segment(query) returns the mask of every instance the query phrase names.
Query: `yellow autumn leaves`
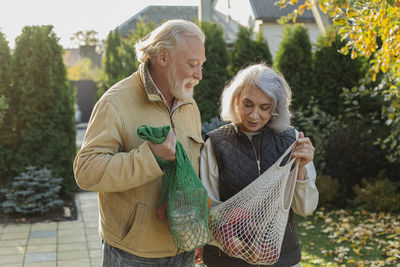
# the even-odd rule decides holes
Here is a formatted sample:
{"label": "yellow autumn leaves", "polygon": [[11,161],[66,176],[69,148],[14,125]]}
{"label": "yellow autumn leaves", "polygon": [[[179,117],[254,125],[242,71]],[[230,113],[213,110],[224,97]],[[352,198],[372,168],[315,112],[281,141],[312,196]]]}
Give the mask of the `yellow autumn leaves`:
{"label": "yellow autumn leaves", "polygon": [[[399,266],[400,262],[400,215],[392,215],[388,213],[372,213],[365,211],[338,210],[326,212],[324,209],[320,209],[311,217],[299,223],[299,232],[301,236],[303,251],[302,263],[306,266]],[[306,238],[307,234],[312,236]]]}

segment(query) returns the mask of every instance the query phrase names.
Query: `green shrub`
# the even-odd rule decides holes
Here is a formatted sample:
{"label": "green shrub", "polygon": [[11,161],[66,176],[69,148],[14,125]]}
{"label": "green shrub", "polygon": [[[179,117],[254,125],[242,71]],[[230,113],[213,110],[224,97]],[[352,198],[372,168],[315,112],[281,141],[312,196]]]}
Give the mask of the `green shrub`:
{"label": "green shrub", "polygon": [[317,48],[313,55],[314,65],[314,73],[317,84],[315,95],[321,105],[322,109],[332,115],[343,114],[344,109],[343,99],[339,96],[342,94],[344,87],[350,89],[359,84],[359,82],[363,75],[362,66],[364,59],[357,58],[353,60],[350,54],[346,55],[341,54],[339,51],[345,44],[345,42],[340,40],[339,36],[332,32],[335,38],[335,41],[329,43],[327,39],[333,38],[329,35],[319,38]]}
{"label": "green shrub", "polygon": [[306,106],[311,96],[315,93],[314,88],[313,67],[311,45],[309,38],[308,31],[304,26],[299,24],[292,27],[288,26],[285,28],[283,38],[275,57],[274,63],[274,67],[281,72],[287,81],[291,88],[293,93],[293,105],[294,109]]}
{"label": "green shrub", "polygon": [[326,151],[327,141],[331,134],[333,132],[338,128],[340,123],[338,118],[329,114],[321,109],[319,103],[315,98],[311,97],[310,100],[304,108],[299,108],[294,112],[294,116],[292,120],[292,124],[298,131],[302,131],[306,137],[310,138],[315,148],[314,157],[314,163],[318,173],[324,173],[327,164],[326,153],[330,153]]}
{"label": "green shrub", "polygon": [[319,206],[325,207],[327,208],[331,208],[338,197],[340,197],[339,190],[340,187],[337,179],[333,179],[331,176],[325,175],[319,175],[321,176],[317,176],[316,183],[319,193]]}
{"label": "green shrub", "polygon": [[110,31],[109,35],[107,36],[104,56],[103,60],[104,70],[104,86],[106,90],[113,85],[119,81],[127,77],[137,70],[134,50],[133,49],[133,45],[129,45],[127,42],[128,40],[123,39],[120,34],[118,29],[113,30],[115,31]]}
{"label": "green shrub", "polygon": [[379,146],[374,144],[376,137],[374,132],[369,132],[367,128],[359,127],[355,121],[355,125],[344,128],[338,128],[328,136],[325,156],[327,164],[325,170],[325,174],[330,175],[334,178],[338,179],[340,183],[342,198],[338,199],[338,205],[342,206],[346,205],[346,200],[354,198],[354,194],[351,189],[357,184],[360,184],[363,178],[374,179],[378,178],[382,173],[389,178],[395,179],[396,176],[392,177],[393,173],[392,169],[399,170],[398,166],[389,163],[385,156],[385,152],[381,150]]}
{"label": "green shrub", "polygon": [[269,65],[272,65],[272,57],[268,47],[267,42],[262,35],[260,31],[257,35],[255,39],[253,30],[245,27],[241,26],[238,33],[237,38],[235,42],[232,50],[230,54],[230,67],[229,65],[230,74],[233,76],[240,70],[250,64],[264,62]]}
{"label": "green shrub", "polygon": [[13,173],[15,163],[14,159],[15,143],[15,127],[16,117],[14,113],[15,107],[15,96],[17,95],[11,87],[11,72],[12,58],[8,44],[4,34],[0,32],[0,106],[0,178],[2,182],[1,187],[10,183],[13,177],[17,173]]}
{"label": "green shrub", "polygon": [[77,191],[77,186],[73,176],[72,166],[76,151],[76,146],[75,142],[76,134],[74,110],[75,102],[75,91],[68,81],[62,57],[63,49],[58,43],[59,39],[53,31],[53,26],[26,26],[16,40],[12,69],[13,79],[13,91],[17,95],[16,99],[15,112],[17,120],[16,133],[12,140],[17,147],[14,159],[15,164],[17,164],[14,176],[23,171],[25,166],[32,165],[40,169],[46,167],[50,169],[55,176],[63,178],[63,192],[71,196]]}
{"label": "green shrub", "polygon": [[150,33],[157,25],[151,21],[145,23],[143,19],[136,24],[136,29],[131,31],[128,35],[123,37],[120,33],[118,29],[116,29],[108,34],[105,45],[105,50],[103,60],[103,64],[104,68],[103,77],[100,83],[99,89],[97,92],[97,98],[100,98],[112,85],[129,76],[138,69],[139,63],[135,57],[134,45],[136,41]]}
{"label": "green shrub", "polygon": [[207,60],[203,66],[203,78],[194,90],[194,97],[200,110],[202,122],[207,121],[216,116],[218,116],[219,104],[220,95],[225,84],[229,77],[227,67],[229,59],[225,41],[223,35],[223,31],[221,27],[215,23],[205,22],[201,22],[200,26],[206,35],[205,50]]}
{"label": "green shrub", "polygon": [[2,204],[4,213],[39,214],[37,213],[43,214],[49,212],[62,205],[63,205],[63,201],[59,199],[59,193],[61,186],[62,178],[56,178],[52,177],[51,171],[45,168],[40,170],[36,170],[36,167],[30,166],[26,168],[26,172],[22,172],[19,176],[15,177],[13,182],[8,190],[1,190],[5,195],[6,200]]}
{"label": "green shrub", "polygon": [[203,122],[202,125],[202,136],[204,140],[205,134],[206,134],[211,131],[218,128],[223,125],[227,124],[227,122],[225,122],[221,121],[218,117],[214,117],[207,122]]}
{"label": "green shrub", "polygon": [[351,201],[352,204],[370,211],[377,212],[400,212],[400,199],[399,184],[398,182],[394,182],[386,178],[373,181],[368,181],[365,179],[362,180],[362,185],[355,185],[353,189],[355,193],[355,197],[353,201]]}

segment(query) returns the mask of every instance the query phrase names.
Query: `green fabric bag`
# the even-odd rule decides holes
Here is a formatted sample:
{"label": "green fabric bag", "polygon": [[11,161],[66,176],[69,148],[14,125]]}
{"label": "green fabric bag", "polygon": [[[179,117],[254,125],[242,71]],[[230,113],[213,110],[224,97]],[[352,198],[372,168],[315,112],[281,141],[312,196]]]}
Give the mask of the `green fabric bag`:
{"label": "green fabric bag", "polygon": [[[156,208],[156,216],[161,222],[165,223],[172,235],[175,245],[180,249],[186,251],[190,251],[203,246],[208,243],[209,239],[208,220],[209,205],[207,193],[194,169],[193,168],[181,143],[177,140],[176,149],[176,162],[169,162],[155,156],[157,161],[164,172],[162,179],[162,192]],[[140,138],[159,144],[164,141],[170,130],[170,126],[166,125],[162,127],[151,127],[146,125],[142,125],[137,129],[137,133]]]}

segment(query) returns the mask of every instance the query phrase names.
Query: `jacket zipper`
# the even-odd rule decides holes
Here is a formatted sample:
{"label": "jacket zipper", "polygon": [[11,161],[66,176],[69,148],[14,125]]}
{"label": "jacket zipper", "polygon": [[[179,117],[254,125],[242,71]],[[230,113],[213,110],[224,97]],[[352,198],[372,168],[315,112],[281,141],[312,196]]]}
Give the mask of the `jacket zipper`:
{"label": "jacket zipper", "polygon": [[179,108],[185,105],[188,105],[192,103],[184,103],[182,104],[177,106],[173,108],[172,108],[171,112],[167,106],[166,107],[168,111],[169,116],[172,129],[175,134],[175,126],[174,122],[172,118],[173,113]]}

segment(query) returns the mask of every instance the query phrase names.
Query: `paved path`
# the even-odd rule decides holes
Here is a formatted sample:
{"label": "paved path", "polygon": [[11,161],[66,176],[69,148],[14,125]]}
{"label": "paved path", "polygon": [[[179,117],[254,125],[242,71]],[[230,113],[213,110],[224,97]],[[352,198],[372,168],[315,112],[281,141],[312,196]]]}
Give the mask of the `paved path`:
{"label": "paved path", "polygon": [[97,193],[91,192],[76,193],[76,199],[78,211],[78,218],[74,221],[54,222],[26,224],[0,224],[0,267],[96,267],[101,265],[101,241],[98,232],[98,218]]}

